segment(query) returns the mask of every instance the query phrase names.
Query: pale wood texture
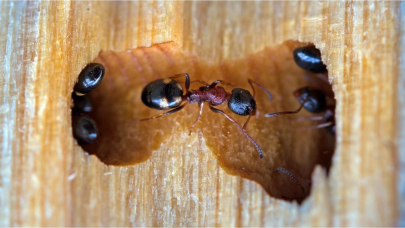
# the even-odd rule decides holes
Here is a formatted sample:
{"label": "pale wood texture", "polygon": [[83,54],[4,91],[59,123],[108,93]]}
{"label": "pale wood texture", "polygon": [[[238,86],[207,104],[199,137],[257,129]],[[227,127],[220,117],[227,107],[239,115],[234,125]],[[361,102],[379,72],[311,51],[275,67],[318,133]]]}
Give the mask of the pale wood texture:
{"label": "pale wood texture", "polygon": [[[404,77],[405,55],[404,23],[405,5],[401,2],[200,2],[0,2],[0,83],[1,87],[0,226],[273,226],[277,225],[328,226],[369,226],[404,225],[404,152],[405,144]],[[189,121],[194,119],[197,112],[196,107],[189,107],[190,114],[184,113],[160,122],[167,127],[171,123],[180,128],[166,135],[142,163],[127,167],[106,166],[95,156],[85,155],[72,136],[70,121],[70,95],[77,76],[85,64],[95,59],[101,50],[121,51],[166,42],[175,43],[175,49],[168,49],[169,54],[198,58],[204,69],[214,66],[212,72],[217,74],[221,64],[232,66],[251,58],[256,67],[260,69],[260,54],[286,49],[279,45],[288,39],[314,43],[322,52],[324,62],[328,65],[329,79],[335,92],[337,120],[336,148],[329,177],[321,166],[316,167],[312,175],[312,188],[310,196],[300,205],[273,198],[256,182],[226,173],[233,172],[219,156],[218,151],[208,133],[214,129],[199,123],[191,136],[187,136]],[[264,122],[258,118],[249,129],[264,146],[271,145],[259,133]],[[251,144],[236,137],[228,139],[244,146],[249,153],[255,153]],[[146,80],[169,73],[160,71],[154,75],[150,72],[145,73]],[[272,162],[283,156],[297,160],[297,153],[284,155],[276,154]],[[216,77],[207,71],[193,69],[197,72],[205,72],[208,81]],[[310,170],[301,169],[301,180],[310,175]],[[271,106],[277,108],[294,107],[291,100],[285,105]],[[284,96],[288,92],[283,87],[279,92]],[[204,115],[219,118],[205,110]],[[231,129],[231,125],[223,123],[224,128]],[[209,122],[208,118],[203,117],[203,122]],[[187,62],[178,65],[186,67]],[[143,111],[145,115],[153,112]]]}

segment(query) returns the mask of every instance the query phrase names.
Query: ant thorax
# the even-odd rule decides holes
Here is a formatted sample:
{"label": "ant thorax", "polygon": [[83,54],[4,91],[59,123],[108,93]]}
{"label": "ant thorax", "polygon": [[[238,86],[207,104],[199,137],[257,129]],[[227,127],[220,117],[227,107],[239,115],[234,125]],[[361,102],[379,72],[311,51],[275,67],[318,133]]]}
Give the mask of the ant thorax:
{"label": "ant thorax", "polygon": [[186,94],[186,98],[189,103],[198,103],[207,102],[214,106],[223,104],[224,103],[228,101],[230,97],[230,94],[226,92],[224,88],[219,86],[213,87],[215,88],[211,88],[208,86],[206,87],[201,87],[197,90],[191,90]]}

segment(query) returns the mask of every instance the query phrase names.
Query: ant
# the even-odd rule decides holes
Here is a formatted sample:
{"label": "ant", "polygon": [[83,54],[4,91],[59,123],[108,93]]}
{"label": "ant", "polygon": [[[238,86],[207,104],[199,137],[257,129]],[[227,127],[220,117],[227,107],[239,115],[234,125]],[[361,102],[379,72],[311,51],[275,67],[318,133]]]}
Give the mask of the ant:
{"label": "ant", "polygon": [[[159,118],[163,116],[169,115],[179,111],[188,103],[198,103],[200,110],[199,115],[190,128],[189,135],[190,135],[197,121],[201,118],[204,102],[208,103],[210,109],[214,112],[224,115],[228,120],[236,125],[239,129],[255,146],[259,154],[260,158],[263,158],[263,154],[260,147],[251,137],[246,131],[247,124],[248,124],[251,117],[256,114],[255,90],[253,84],[254,84],[266,92],[269,97],[270,101],[272,101],[272,96],[270,92],[258,83],[250,79],[247,80],[252,88],[253,95],[247,90],[240,88],[234,88],[230,94],[222,87],[217,84],[232,85],[221,80],[217,80],[210,84],[201,80],[197,80],[190,82],[190,76],[186,73],[181,73],[168,78],[158,79],[147,84],[143,89],[141,97],[143,103],[150,108],[161,110],[170,110],[152,117],[143,119],[137,121],[144,121]],[[228,108],[234,113],[241,116],[248,116],[246,122],[241,126],[232,118],[223,111],[214,107],[222,104],[228,102]],[[205,85],[196,90],[189,90],[190,84],[195,82],[198,82]],[[174,79],[180,78],[181,77],[185,77],[185,92],[183,95],[183,88],[181,84]]]}
{"label": "ant", "polygon": [[308,117],[300,118],[299,121],[307,119],[315,121],[323,121],[323,123],[309,128],[312,129],[326,128],[330,133],[334,135],[335,133],[335,105],[327,105],[326,95],[322,91],[309,87],[304,87],[297,90],[293,93],[294,95],[303,106],[306,110],[312,113],[319,113],[323,112],[325,113],[321,116]]}
{"label": "ant", "polygon": [[77,140],[80,145],[89,144],[93,143],[97,140],[98,130],[97,125],[93,119],[88,116],[82,113],[87,113],[92,111],[92,105],[90,99],[85,95],[93,90],[100,85],[105,73],[105,69],[103,65],[98,63],[89,63],[80,73],[78,77],[78,81],[74,87],[74,93],[72,93],[73,104],[72,121],[72,125],[73,135]]}
{"label": "ant", "polygon": [[[248,81],[253,90],[253,95],[247,90],[240,88],[234,88],[230,94],[222,87],[217,85],[220,83],[226,85],[232,85],[221,80],[217,80],[210,84],[201,80],[190,81],[190,76],[186,73],[181,73],[168,78],[158,79],[147,84],[142,91],[141,96],[141,100],[147,107],[159,110],[171,110],[151,117],[138,120],[137,121],[144,121],[159,118],[180,111],[188,103],[198,103],[200,110],[199,115],[192,125],[189,130],[189,136],[200,117],[201,119],[204,102],[208,103],[210,109],[214,112],[222,114],[230,121],[235,124],[241,131],[255,146],[259,154],[260,158],[264,157],[261,149],[257,143],[252,139],[246,131],[246,128],[252,115],[255,115],[256,111],[255,90],[253,84],[262,89],[269,97],[272,102],[272,96],[270,92],[258,83],[250,79]],[[221,110],[214,107],[222,104],[228,102],[228,108],[235,114],[248,117],[242,127],[232,118]],[[305,189],[289,171],[283,168],[277,168],[274,172],[282,172],[286,174],[300,187],[301,191],[305,194]],[[290,111],[265,114],[269,117],[286,114],[291,114],[299,112],[302,108],[304,104],[302,104],[296,111]],[[205,85],[196,90],[189,90],[190,83],[198,82]],[[174,79],[185,77],[185,94],[181,84]]]}

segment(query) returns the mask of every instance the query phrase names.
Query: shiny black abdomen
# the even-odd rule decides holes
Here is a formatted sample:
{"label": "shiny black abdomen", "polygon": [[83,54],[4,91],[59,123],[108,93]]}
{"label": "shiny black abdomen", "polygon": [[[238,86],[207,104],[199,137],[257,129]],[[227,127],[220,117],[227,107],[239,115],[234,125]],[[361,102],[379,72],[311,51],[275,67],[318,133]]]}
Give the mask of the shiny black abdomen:
{"label": "shiny black abdomen", "polygon": [[249,115],[250,111],[252,113],[256,111],[256,103],[253,97],[248,90],[240,89],[242,88],[236,88],[232,90],[231,98],[228,102],[228,108],[233,112],[239,115],[243,115],[244,116]]}
{"label": "shiny black abdomen", "polygon": [[178,82],[174,80],[166,78],[167,79],[159,79],[152,82],[145,86],[142,92],[141,97],[143,103],[147,106],[154,109],[163,110],[169,109],[177,107],[182,104],[183,89],[182,85]]}
{"label": "shiny black abdomen", "polygon": [[74,89],[75,92],[81,94],[86,94],[96,88],[101,82],[104,76],[105,72],[104,66],[102,64],[96,63],[90,63],[82,70],[78,77],[78,82],[75,84]]}
{"label": "shiny black abdomen", "polygon": [[326,96],[319,90],[309,87],[305,87],[299,89],[294,92],[295,97],[296,96],[300,103],[302,103],[308,98],[303,107],[308,111],[314,113],[319,113],[325,110],[326,104]]}
{"label": "shiny black abdomen", "polygon": [[309,71],[316,73],[323,73],[327,71],[326,65],[324,65],[321,59],[321,54],[319,50],[314,46],[308,46],[306,47],[302,47],[294,49],[293,53],[294,59],[297,65],[303,69]]}
{"label": "shiny black abdomen", "polygon": [[73,133],[74,137],[78,140],[78,143],[82,145],[86,144],[90,144],[95,142],[97,138],[98,132],[97,126],[95,122],[89,117],[83,114],[74,114],[72,118],[72,125]]}

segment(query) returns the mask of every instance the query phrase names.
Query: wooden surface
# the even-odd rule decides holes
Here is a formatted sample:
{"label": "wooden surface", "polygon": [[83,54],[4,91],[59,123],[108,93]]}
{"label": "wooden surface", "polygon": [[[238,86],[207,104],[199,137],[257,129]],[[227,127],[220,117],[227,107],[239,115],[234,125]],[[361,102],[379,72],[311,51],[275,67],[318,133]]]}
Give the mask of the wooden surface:
{"label": "wooden surface", "polygon": [[[368,226],[405,225],[404,216],[405,111],[404,88],[404,20],[405,6],[400,2],[157,2],[0,2],[0,83],[1,87],[0,222],[1,226],[289,226],[297,225],[310,226]],[[265,158],[260,160],[251,144],[229,123],[206,108],[192,135],[188,136],[188,129],[198,112],[195,104],[169,117],[122,130],[134,134],[115,138],[105,146],[107,153],[119,152],[131,156],[131,149],[142,156],[128,159],[135,165],[121,167],[104,165],[96,156],[86,155],[72,137],[70,117],[71,92],[78,74],[85,64],[95,59],[106,62],[108,74],[101,87],[92,94],[97,111],[93,115],[103,129],[116,121],[147,116],[157,112],[139,105],[139,92],[146,81],[187,70],[192,78],[205,80],[222,79],[235,81],[240,87],[248,88],[247,78],[254,78],[272,90],[275,100],[267,103],[265,95],[258,91],[259,116],[249,124],[248,131],[265,150]],[[265,112],[296,108],[297,103],[290,95],[294,88],[312,82],[289,59],[288,52],[296,43],[289,40],[314,43],[322,52],[323,60],[328,66],[330,82],[335,93],[337,122],[336,148],[329,174],[320,165],[311,173],[317,161],[312,155],[319,152],[319,140],[326,132],[298,133],[292,118],[264,119]],[[272,169],[279,165],[288,166],[301,182],[312,178],[311,194],[301,205],[271,197],[285,195],[297,197],[300,193],[289,179],[261,171],[265,167]],[[140,69],[125,49],[129,49],[138,58]],[[245,166],[256,170],[241,171]],[[102,49],[101,58],[96,58]]]}

